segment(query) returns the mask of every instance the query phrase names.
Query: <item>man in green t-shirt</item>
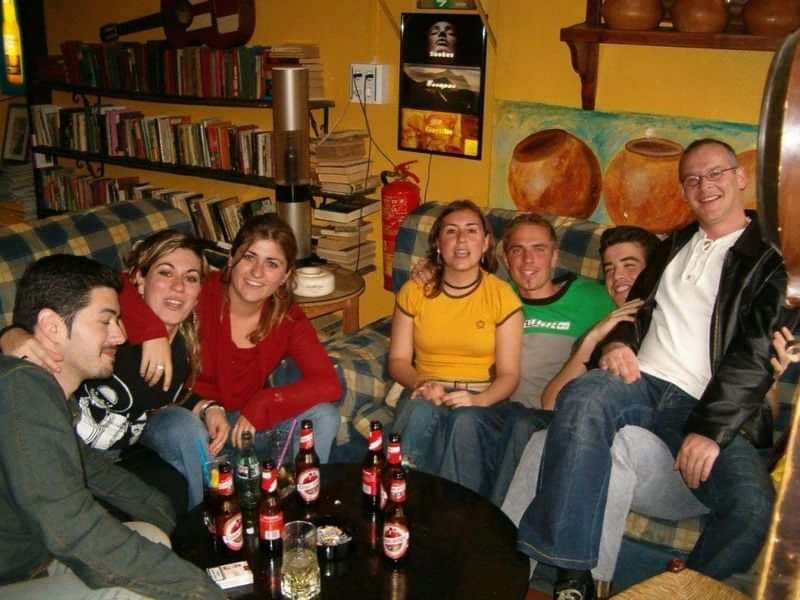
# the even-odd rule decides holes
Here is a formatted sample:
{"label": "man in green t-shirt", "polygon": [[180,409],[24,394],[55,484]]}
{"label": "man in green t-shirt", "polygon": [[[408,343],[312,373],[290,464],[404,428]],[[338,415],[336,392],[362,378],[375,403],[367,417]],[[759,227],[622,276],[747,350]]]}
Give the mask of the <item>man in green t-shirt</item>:
{"label": "man in green t-shirt", "polygon": [[[532,434],[549,426],[557,393],[564,384],[557,376],[570,358],[581,346],[583,336],[625,302],[627,292],[641,269],[650,251],[658,242],[658,237],[636,226],[609,229],[603,239],[618,240],[603,249],[604,255],[616,243],[628,243],[638,248],[637,257],[629,257],[629,262],[638,260],[640,264],[630,265],[630,278],[620,270],[619,276],[607,276],[605,286],[598,282],[570,274],[553,280],[552,273],[558,260],[557,238],[553,227],[539,215],[524,212],[511,222],[503,237],[504,262],[523,303],[524,329],[520,386],[511,398],[511,417],[507,420],[503,434],[504,448],[497,458],[491,499],[499,506],[502,502],[520,458]],[[630,307],[626,314],[634,314],[636,307]]]}

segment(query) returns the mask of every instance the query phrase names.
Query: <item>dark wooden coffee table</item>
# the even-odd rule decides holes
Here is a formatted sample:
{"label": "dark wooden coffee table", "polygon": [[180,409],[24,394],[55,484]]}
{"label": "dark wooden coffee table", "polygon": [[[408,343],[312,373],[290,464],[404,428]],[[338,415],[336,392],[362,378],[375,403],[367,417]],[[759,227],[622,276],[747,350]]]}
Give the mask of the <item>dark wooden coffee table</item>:
{"label": "dark wooden coffee table", "polygon": [[[528,559],[515,550],[516,529],[507,517],[489,501],[460,486],[439,478],[415,471],[408,473],[408,509],[411,531],[411,550],[404,565],[397,570],[382,557],[379,534],[377,538],[370,530],[370,520],[363,515],[360,486],[360,465],[322,466],[322,492],[318,510],[318,515],[334,515],[352,524],[354,543],[349,557],[339,561],[321,561],[322,583],[321,599],[461,600],[524,599],[528,589]],[[248,559],[256,577],[253,587],[231,591],[238,599],[281,598],[279,565],[263,556],[258,549],[256,540],[247,540],[240,557],[222,556],[214,552],[202,523],[201,510],[194,510],[180,525],[172,539],[177,554],[204,568],[238,560]],[[286,519],[304,518],[304,511],[296,501],[296,493],[284,501]]]}

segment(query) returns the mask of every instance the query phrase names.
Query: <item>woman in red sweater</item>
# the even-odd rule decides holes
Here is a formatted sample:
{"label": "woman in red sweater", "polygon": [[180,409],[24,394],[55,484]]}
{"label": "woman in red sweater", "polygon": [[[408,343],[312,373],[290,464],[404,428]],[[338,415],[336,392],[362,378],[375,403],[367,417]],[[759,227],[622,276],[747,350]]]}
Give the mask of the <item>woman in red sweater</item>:
{"label": "woman in red sweater", "polygon": [[[229,443],[239,449],[245,430],[253,434],[258,455],[267,455],[265,432],[276,429],[289,429],[293,419],[310,419],[314,423],[315,445],[321,461],[326,463],[340,422],[336,401],[341,397],[341,386],[333,366],[310,323],[298,305],[293,302],[294,270],[297,248],[294,236],[288,225],[275,214],[265,214],[249,219],[235,237],[226,269],[209,274],[203,286],[197,309],[200,325],[201,369],[191,389],[205,400],[201,412],[217,404],[225,408],[231,426]],[[142,374],[152,382],[171,372],[164,328],[160,319],[144,307],[140,296],[127,285],[120,299],[131,343],[143,343]],[[270,388],[268,378],[284,358],[290,358],[302,374],[298,381]],[[298,427],[292,445],[297,446]]]}

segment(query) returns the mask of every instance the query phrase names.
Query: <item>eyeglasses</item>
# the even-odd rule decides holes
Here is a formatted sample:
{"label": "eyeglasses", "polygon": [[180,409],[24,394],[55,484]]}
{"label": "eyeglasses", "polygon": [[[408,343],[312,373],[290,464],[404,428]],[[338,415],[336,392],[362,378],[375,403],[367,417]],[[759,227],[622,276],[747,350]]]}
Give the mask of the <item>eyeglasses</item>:
{"label": "eyeglasses", "polygon": [[703,175],[690,175],[684,178],[682,182],[685,189],[693,189],[699,187],[704,180],[715,182],[719,180],[724,173],[738,169],[738,165],[724,169],[714,169]]}

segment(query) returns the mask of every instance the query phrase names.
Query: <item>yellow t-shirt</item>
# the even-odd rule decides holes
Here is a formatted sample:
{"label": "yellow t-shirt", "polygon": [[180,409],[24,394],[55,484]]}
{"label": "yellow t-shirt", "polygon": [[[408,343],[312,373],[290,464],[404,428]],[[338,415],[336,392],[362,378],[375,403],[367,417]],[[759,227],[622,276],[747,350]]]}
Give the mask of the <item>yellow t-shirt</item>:
{"label": "yellow t-shirt", "polygon": [[422,377],[451,381],[486,381],[490,379],[490,370],[495,361],[495,330],[510,316],[521,308],[521,303],[517,295],[507,283],[491,274],[483,273],[481,282],[475,290],[465,296],[455,298],[443,292],[432,298],[425,297],[423,285],[410,280],[398,292],[396,302],[398,309],[414,319],[414,334],[415,368]]}

